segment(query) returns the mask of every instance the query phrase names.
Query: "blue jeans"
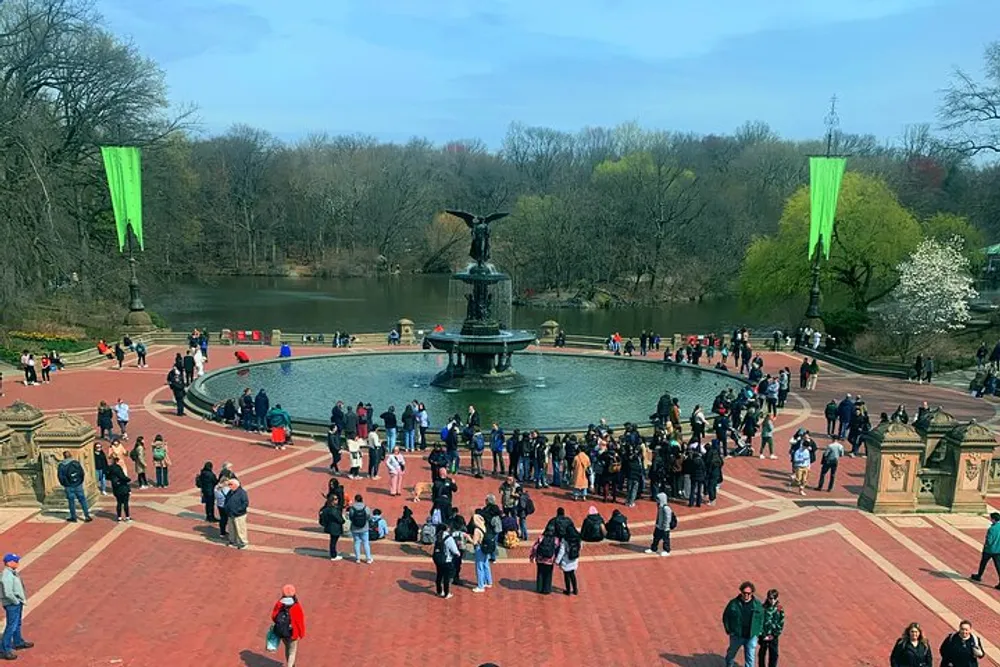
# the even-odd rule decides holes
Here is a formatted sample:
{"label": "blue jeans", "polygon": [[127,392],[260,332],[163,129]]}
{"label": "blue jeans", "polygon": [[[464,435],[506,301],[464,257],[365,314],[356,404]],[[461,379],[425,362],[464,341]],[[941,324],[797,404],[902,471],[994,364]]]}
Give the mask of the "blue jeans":
{"label": "blue jeans", "polygon": [[257,414],[256,419],[256,424],[258,429],[262,431],[267,431],[267,425],[266,412],[263,414]]}
{"label": "blue jeans", "polygon": [[524,456],[519,460],[520,476],[521,481],[526,481],[530,478],[530,474],[531,462],[528,456]]}
{"label": "blue jeans", "polygon": [[405,451],[410,452],[414,451],[415,447],[415,433],[413,429],[406,429],[403,431],[404,441],[404,445]]}
{"label": "blue jeans", "polygon": [[102,469],[99,469],[95,471],[96,473],[96,480],[98,484],[100,492],[103,494],[106,490],[106,484],[107,480],[106,475],[106,470]]}
{"label": "blue jeans", "polygon": [[352,532],[355,560],[360,562],[361,550],[363,545],[366,560],[371,561],[371,553],[369,535],[367,528],[364,532]]}
{"label": "blue jeans", "polygon": [[6,613],[6,626],[3,633],[2,644],[2,649],[5,654],[11,652],[17,647],[23,645],[25,641],[21,633],[23,605],[18,604],[16,605],[5,605],[4,609]]}
{"label": "blue jeans", "polygon": [[458,469],[460,461],[459,453],[457,449],[452,450],[446,450],[447,462],[447,466],[449,473],[454,474]]}
{"label": "blue jeans", "polygon": [[480,546],[476,546],[475,551],[475,564],[477,583],[477,587],[482,588],[487,585],[492,586],[493,582],[489,556],[483,552]]}
{"label": "blue jeans", "polygon": [[387,444],[388,452],[391,453],[396,445],[397,439],[397,428],[390,428],[386,430],[387,438]]}
{"label": "blue jeans", "polygon": [[744,655],[745,667],[754,667],[756,658],[756,652],[758,641],[758,637],[753,637],[746,639],[734,635],[730,635],[729,640],[729,647],[726,654],[726,667],[736,667],[735,658],[741,647],[744,651]]}
{"label": "blue jeans", "polygon": [[79,500],[84,517],[88,519],[90,518],[89,510],[82,484],[73,486],[65,487],[65,491],[69,505],[70,519],[74,521],[77,519],[75,501]]}
{"label": "blue jeans", "polygon": [[552,463],[552,485],[558,487],[562,487],[561,466],[561,462],[553,458]]}
{"label": "blue jeans", "polygon": [[547,482],[545,472],[545,470],[543,466],[536,465],[534,472],[534,480],[537,485],[545,485]]}
{"label": "blue jeans", "polygon": [[527,525],[525,516],[518,516],[519,534],[519,539],[523,540],[527,540],[528,536]]}

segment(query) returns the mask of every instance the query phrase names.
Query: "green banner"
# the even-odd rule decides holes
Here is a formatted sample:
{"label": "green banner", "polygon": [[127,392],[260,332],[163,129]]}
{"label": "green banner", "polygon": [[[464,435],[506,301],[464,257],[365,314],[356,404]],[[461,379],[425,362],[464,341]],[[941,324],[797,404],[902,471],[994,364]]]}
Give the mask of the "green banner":
{"label": "green banner", "polygon": [[142,218],[141,163],[140,149],[136,147],[123,147],[105,146],[101,148],[114,211],[120,252],[124,249],[129,224],[139,243],[139,248],[144,250]]}
{"label": "green banner", "polygon": [[841,184],[846,165],[846,157],[810,157],[810,196],[811,206],[810,235],[808,253],[810,260],[814,256],[818,242],[822,239],[825,258],[829,259],[836,208]]}

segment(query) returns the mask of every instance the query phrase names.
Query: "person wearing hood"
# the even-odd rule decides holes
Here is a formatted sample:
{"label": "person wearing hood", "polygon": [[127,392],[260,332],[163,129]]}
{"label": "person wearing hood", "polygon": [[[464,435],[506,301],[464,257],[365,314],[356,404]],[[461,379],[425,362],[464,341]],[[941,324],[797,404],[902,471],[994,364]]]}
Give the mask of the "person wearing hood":
{"label": "person wearing hood", "polygon": [[417,542],[420,528],[413,517],[413,512],[408,506],[404,506],[401,517],[396,523],[394,540],[398,542]]}
{"label": "person wearing hood", "polygon": [[676,516],[668,504],[668,498],[666,494],[661,492],[657,496],[656,500],[658,505],[652,542],[650,548],[646,549],[644,553],[651,554],[655,554],[662,540],[662,550],[658,552],[660,556],[665,557],[670,555],[670,532],[676,525]]}
{"label": "person wearing hood", "polygon": [[415,434],[417,417],[412,404],[408,403],[404,409],[401,418],[403,433],[403,444],[405,452],[411,452],[415,450]]}
{"label": "person wearing hood", "polygon": [[529,558],[531,562],[536,564],[536,593],[547,595],[551,593],[553,568],[561,543],[560,539],[555,536],[555,529],[551,526],[547,526],[543,534],[539,536],[531,548]]}
{"label": "person wearing hood", "polygon": [[214,523],[217,521],[215,509],[216,509],[215,488],[218,483],[218,479],[213,470],[213,465],[211,461],[206,461],[202,469],[195,480],[195,486],[201,491],[201,499],[205,509],[205,520]]}
{"label": "person wearing hood", "polygon": [[282,587],[281,597],[275,604],[271,613],[271,618],[273,625],[273,631],[285,647],[285,667],[295,667],[298,642],[305,637],[305,617],[302,607],[297,598],[295,587],[291,584],[287,584]]}
{"label": "person wearing hood", "polygon": [[267,415],[270,410],[270,402],[265,390],[261,388],[254,399],[254,410],[257,420],[257,428],[262,431],[266,431],[267,427]]}
{"label": "person wearing hood", "polygon": [[588,512],[588,516],[582,521],[580,532],[582,540],[586,542],[602,542],[605,538],[605,523],[596,506],[590,505]]}
{"label": "person wearing hood", "polygon": [[324,505],[319,514],[319,522],[325,532],[329,537],[329,559],[334,562],[342,560],[337,550],[337,542],[343,534],[343,530],[345,521],[340,500],[336,494],[329,494]]}

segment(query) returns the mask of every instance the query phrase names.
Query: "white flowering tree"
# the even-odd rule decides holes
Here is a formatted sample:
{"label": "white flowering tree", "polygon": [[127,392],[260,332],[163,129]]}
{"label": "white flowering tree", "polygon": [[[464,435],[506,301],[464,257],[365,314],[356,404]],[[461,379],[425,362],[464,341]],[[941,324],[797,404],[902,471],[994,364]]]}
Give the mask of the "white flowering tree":
{"label": "white flowering tree", "polygon": [[970,318],[968,302],[977,296],[969,268],[969,260],[963,253],[964,240],[957,236],[945,242],[929,238],[922,241],[908,259],[897,265],[899,283],[890,294],[888,302],[880,312],[887,330],[895,340],[902,361],[906,361],[912,349],[932,336],[964,327]]}

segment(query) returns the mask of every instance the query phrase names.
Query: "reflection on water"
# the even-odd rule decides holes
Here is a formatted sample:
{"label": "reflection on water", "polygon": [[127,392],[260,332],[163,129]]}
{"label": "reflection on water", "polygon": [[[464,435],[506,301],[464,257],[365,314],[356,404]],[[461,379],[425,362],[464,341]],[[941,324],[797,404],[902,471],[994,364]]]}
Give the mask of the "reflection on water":
{"label": "reflection on water", "polygon": [[[580,428],[606,417],[614,425],[627,421],[646,422],[664,391],[679,398],[685,416],[699,403],[707,410],[720,389],[740,384],[735,379],[686,367],[611,357],[545,356],[547,376],[541,381],[520,389],[469,391],[428,387],[444,356],[433,352],[371,355],[344,355],[322,358],[308,357],[289,362],[263,364],[216,374],[205,380],[205,391],[216,400],[239,396],[245,386],[267,389],[272,405],[279,402],[295,417],[326,421],[337,399],[351,405],[361,401],[373,404],[377,416],[394,404],[398,416],[406,403],[414,399],[425,402],[434,425],[440,425],[453,414],[465,415],[470,404],[477,406],[486,431],[494,420],[508,429],[516,427]],[[515,354],[514,365],[530,359]]]}
{"label": "reflection on water", "polygon": [[[449,278],[442,275],[409,275],[377,278],[305,279],[251,277],[214,279],[211,284],[197,283],[176,284],[144,296],[148,307],[164,316],[176,331],[200,327],[215,331],[225,328],[270,330],[275,328],[297,333],[387,331],[402,317],[408,317],[422,330],[449,323]],[[717,300],[702,303],[665,304],[661,306],[602,310],[514,308],[511,328],[536,330],[544,320],[556,319],[568,333],[605,336],[614,331],[635,337],[643,329],[652,329],[662,334],[723,332],[741,324],[764,330],[799,322],[805,304],[792,303],[775,312],[742,312],[734,300]]]}

